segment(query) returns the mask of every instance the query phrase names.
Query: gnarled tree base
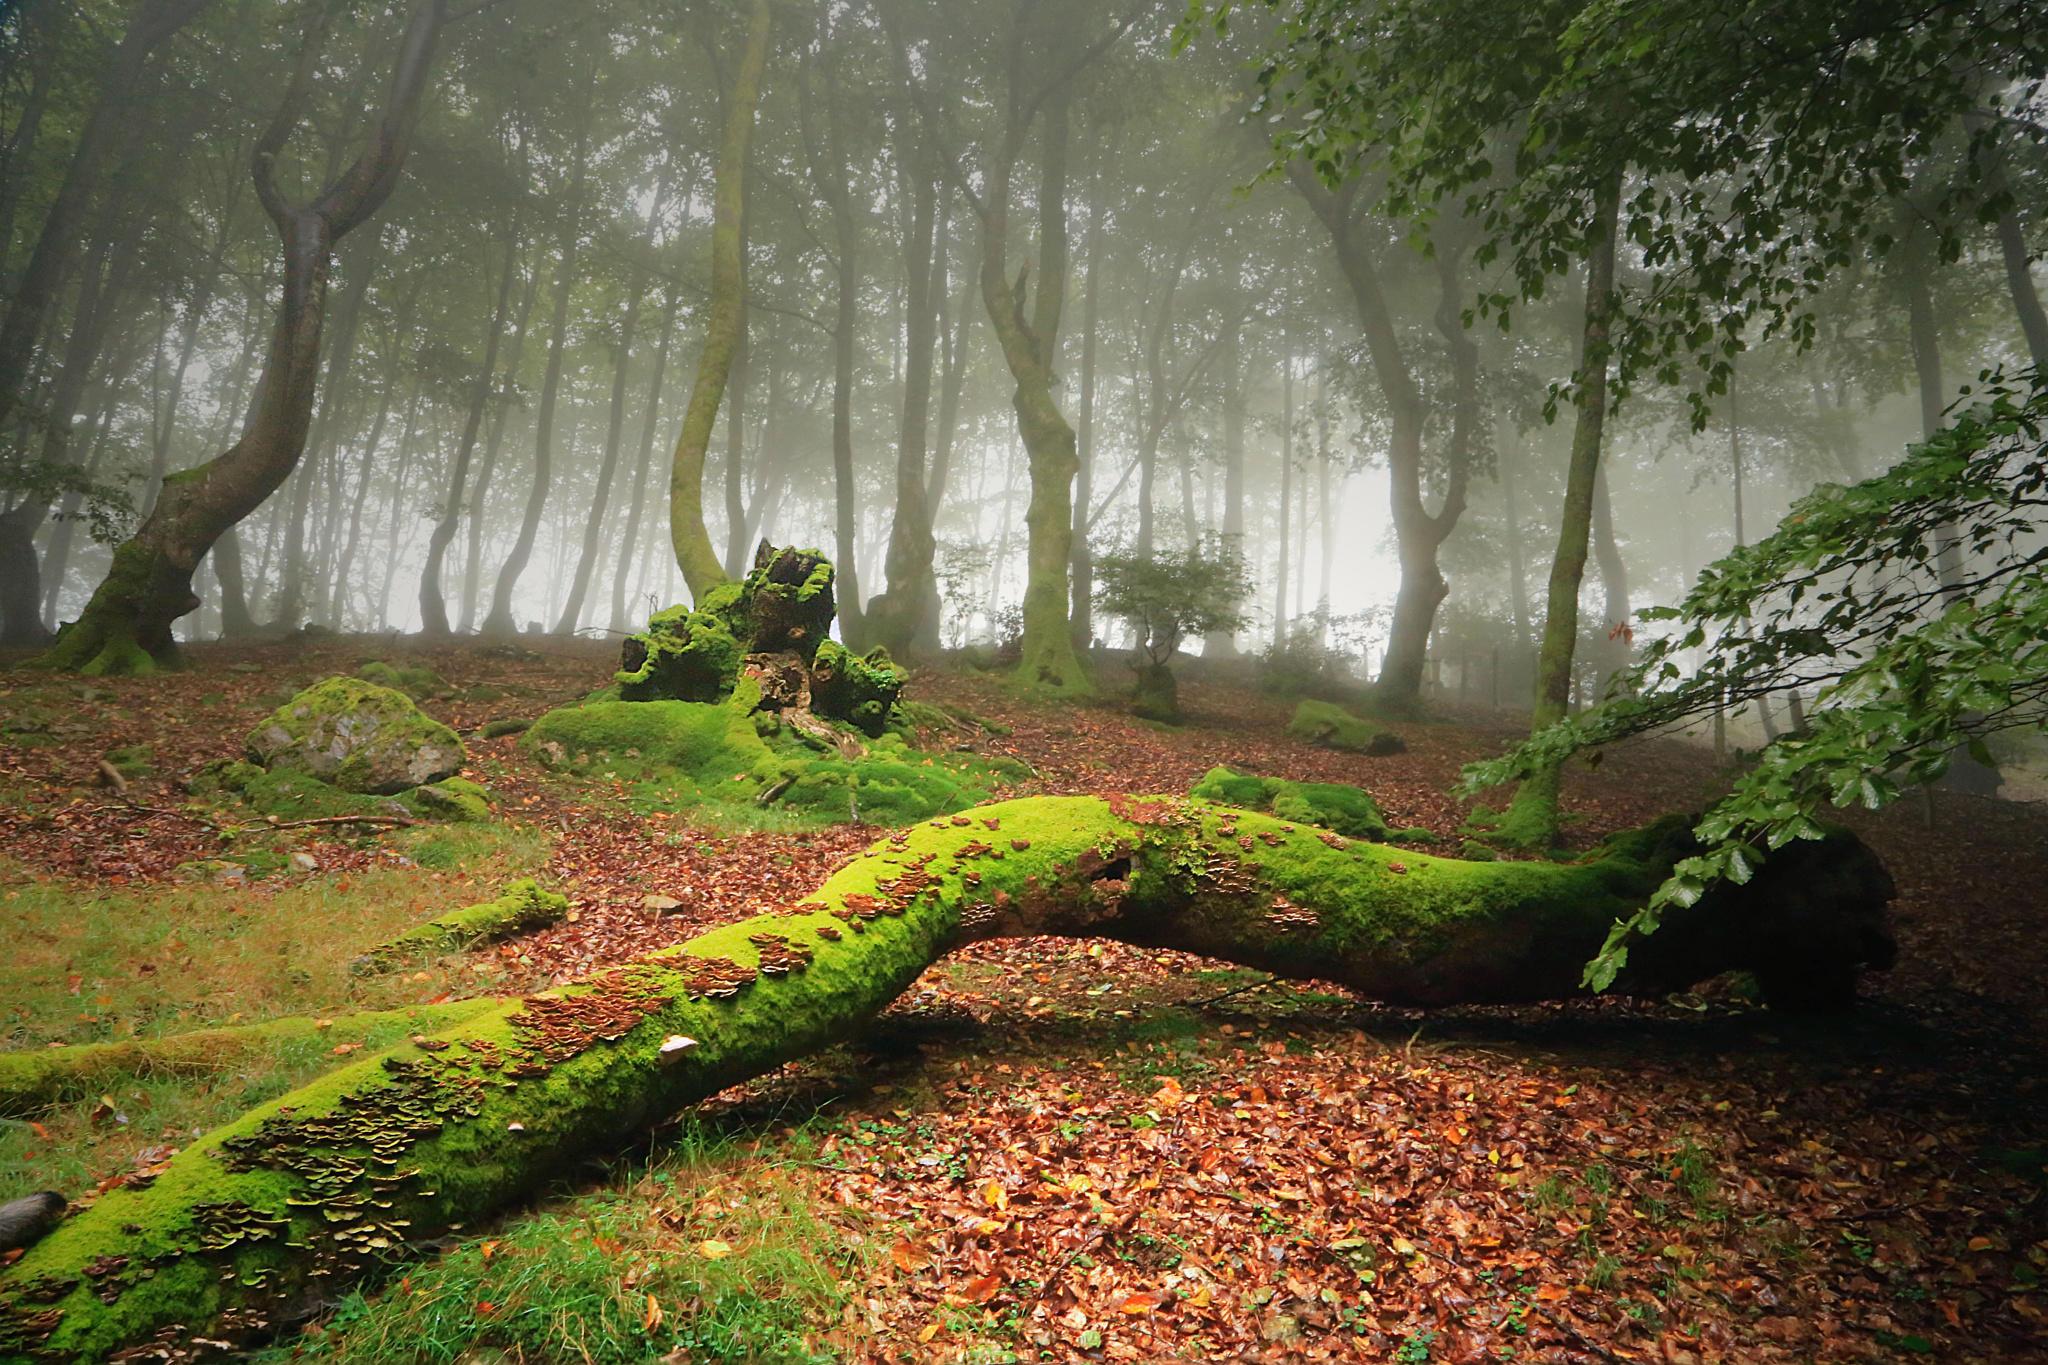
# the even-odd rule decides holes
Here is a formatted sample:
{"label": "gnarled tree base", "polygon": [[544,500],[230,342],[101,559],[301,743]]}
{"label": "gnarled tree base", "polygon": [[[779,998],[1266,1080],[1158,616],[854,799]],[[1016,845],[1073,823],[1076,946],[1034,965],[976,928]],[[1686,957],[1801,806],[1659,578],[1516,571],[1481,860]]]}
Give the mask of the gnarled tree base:
{"label": "gnarled tree base", "polygon": [[[300,1306],[407,1255],[407,1247],[512,1203],[582,1153],[616,1143],[654,1119],[846,1037],[952,947],[981,938],[1026,934],[1089,936],[1192,951],[1295,977],[1329,979],[1388,1000],[1427,1004],[1540,999],[1577,994],[1579,973],[1615,918],[1637,907],[1688,845],[1681,820],[1621,836],[1588,864],[1461,863],[1353,841],[1314,827],[1181,798],[1045,797],[1000,803],[905,829],[834,875],[809,898],[555,991],[498,1003],[475,1018],[324,1078],[194,1142],[149,1185],[120,1187],[36,1245],[0,1279],[0,1357],[59,1361],[182,1360],[264,1335]],[[1876,859],[1849,834],[1777,853],[1748,886],[1693,907],[1635,950],[1622,989],[1665,992],[1734,967],[1756,970],[1771,998],[1803,1005],[1845,1002],[1861,969],[1890,961],[1882,919],[1891,883]]]}

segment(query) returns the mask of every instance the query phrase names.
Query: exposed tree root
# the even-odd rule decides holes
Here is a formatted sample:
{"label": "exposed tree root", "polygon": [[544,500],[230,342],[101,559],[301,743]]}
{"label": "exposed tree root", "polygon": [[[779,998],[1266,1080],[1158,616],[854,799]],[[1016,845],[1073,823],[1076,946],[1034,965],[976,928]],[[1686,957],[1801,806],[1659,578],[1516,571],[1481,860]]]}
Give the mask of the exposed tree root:
{"label": "exposed tree root", "polygon": [[[1044,797],[1001,803],[910,827],[847,866],[805,900],[618,967],[578,985],[498,1004],[475,1018],[336,1073],[249,1113],[178,1154],[149,1188],[121,1187],[55,1231],[0,1277],[0,1355],[55,1361],[185,1361],[265,1336],[304,1306],[407,1255],[408,1244],[443,1234],[517,1201],[578,1156],[616,1143],[655,1119],[848,1036],[947,951],[969,940],[1028,933],[1099,937],[1202,953],[1293,977],[1326,979],[1403,1002],[1512,1001],[1575,995],[1581,964],[1687,849],[1681,821],[1621,836],[1589,864],[1462,863],[1351,841],[1311,826],[1175,798]],[[1798,1005],[1844,1003],[1861,968],[1890,961],[1882,915],[1892,887],[1880,864],[1851,836],[1842,834],[1776,854],[1749,885],[1678,916],[1634,952],[1622,989],[1669,991],[1735,966],[1757,971],[1771,999]]]}

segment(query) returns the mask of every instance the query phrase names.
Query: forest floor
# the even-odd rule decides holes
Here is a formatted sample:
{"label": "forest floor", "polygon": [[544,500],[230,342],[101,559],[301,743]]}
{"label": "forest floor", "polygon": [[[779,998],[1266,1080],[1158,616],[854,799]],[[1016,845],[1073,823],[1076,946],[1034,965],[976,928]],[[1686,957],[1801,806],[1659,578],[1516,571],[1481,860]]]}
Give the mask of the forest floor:
{"label": "forest floor", "polygon": [[[1815,1022],[1771,1016],[1724,982],[1675,999],[1418,1011],[1172,953],[1048,939],[979,944],[934,967],[859,1040],[724,1096],[566,1177],[551,1194],[365,1297],[350,1295],[269,1354],[278,1359],[425,1362],[1215,1360],[1800,1362],[2048,1360],[2048,883],[2048,810],[1941,793],[1931,828],[1919,800],[1854,822],[1897,877],[1900,958],[1851,1017]],[[332,640],[194,649],[192,671],[142,681],[0,677],[0,1049],[28,1049],[296,1015],[323,1016],[536,988],[798,897],[879,833],[871,827],[642,819],[615,788],[549,776],[509,738],[471,742],[469,775],[490,788],[504,820],[492,826],[222,831],[183,812],[182,777],[240,749],[242,735],[297,687],[373,658],[430,663],[457,693],[425,708],[463,731],[576,699],[607,679],[610,648],[545,642],[528,651]],[[1183,791],[1212,765],[1362,785],[1402,824],[1454,838],[1464,808],[1445,794],[1463,761],[1496,751],[1514,719],[1483,711],[1401,726],[1406,754],[1369,759],[1308,748],[1285,737],[1288,703],[1237,688],[1187,684],[1185,728],[1152,727],[1104,705],[1050,707],[983,675],[937,672],[916,676],[910,695],[954,703],[1010,729],[985,743],[1036,770],[1020,792]],[[83,1199],[157,1163],[212,1124],[317,1074],[356,1044],[262,1050],[205,1077],[139,1076],[33,1118],[0,1119],[0,1198],[47,1186]],[[1574,844],[1702,800],[1719,780],[1711,754],[1670,741],[1628,745],[1568,783]],[[572,919],[511,942],[365,976],[348,969],[364,948],[528,873],[570,896]]]}

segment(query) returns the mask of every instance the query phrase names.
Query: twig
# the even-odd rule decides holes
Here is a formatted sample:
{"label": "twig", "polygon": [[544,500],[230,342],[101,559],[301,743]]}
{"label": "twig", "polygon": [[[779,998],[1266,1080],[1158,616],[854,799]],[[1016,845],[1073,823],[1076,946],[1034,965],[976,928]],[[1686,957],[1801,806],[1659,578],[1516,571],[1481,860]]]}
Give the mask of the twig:
{"label": "twig", "polygon": [[408,817],[373,815],[348,815],[285,821],[270,820],[235,826],[227,833],[236,833],[244,830],[265,828],[276,829],[364,824],[400,827],[411,827],[420,822]]}
{"label": "twig", "polygon": [[139,812],[145,815],[163,815],[186,820],[218,831],[222,828],[214,822],[202,817],[180,809],[149,806],[130,800],[125,800],[117,804],[93,807],[89,813],[117,811]]}
{"label": "twig", "polygon": [[1192,1008],[1205,1008],[1237,995],[1275,984],[1275,980],[1269,977],[1265,980],[1253,982],[1237,987],[1210,998],[1190,1003]]}

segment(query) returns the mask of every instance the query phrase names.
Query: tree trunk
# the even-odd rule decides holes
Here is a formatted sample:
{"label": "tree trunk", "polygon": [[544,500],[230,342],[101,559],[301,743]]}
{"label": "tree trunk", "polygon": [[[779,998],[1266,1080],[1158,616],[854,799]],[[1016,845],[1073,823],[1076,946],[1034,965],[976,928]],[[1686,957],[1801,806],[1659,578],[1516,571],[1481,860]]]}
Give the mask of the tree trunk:
{"label": "tree trunk", "polygon": [[542,275],[537,263],[529,273],[514,327],[503,384],[492,411],[471,505],[458,632],[467,635],[474,625],[483,570],[484,532],[487,521],[487,498],[503,446],[532,315]]}
{"label": "tree trunk", "polygon": [[1029,684],[1071,694],[1093,690],[1070,635],[1069,572],[1073,536],[1071,486],[1079,466],[1075,433],[1060,412],[1052,391],[1067,262],[1065,187],[1071,85],[1062,82],[1045,103],[1039,199],[1040,275],[1032,315],[1027,321],[1024,296],[1028,267],[1013,282],[1007,277],[1006,252],[1012,175],[1028,123],[1013,69],[1008,134],[981,201],[981,291],[985,308],[1015,384],[1013,404],[1030,471],[1031,495],[1026,514],[1028,541],[1020,676]]}
{"label": "tree trunk", "polygon": [[930,658],[939,652],[939,602],[934,565],[936,549],[932,506],[927,497],[927,464],[935,357],[946,286],[945,221],[951,196],[941,194],[922,157],[910,160],[906,168],[909,226],[904,243],[905,291],[905,371],[896,468],[896,494],[884,567],[886,594],[870,606],[869,624],[882,644],[898,659]]}
{"label": "tree trunk", "polygon": [[[1539,653],[1532,716],[1532,734],[1566,718],[1570,707],[1578,622],[1578,602],[1587,556],[1607,401],[1608,368],[1620,185],[1618,176],[1599,187],[1595,204],[1595,235],[1589,247],[1580,363],[1575,378],[1576,419],[1558,541],[1548,582],[1544,631]],[[1529,848],[1547,848],[1556,841],[1561,770],[1553,768],[1521,783],[1500,833],[1502,841]]]}
{"label": "tree trunk", "polygon": [[1593,551],[1599,567],[1604,597],[1605,632],[1595,654],[1603,659],[1608,673],[1626,667],[1631,655],[1632,643],[1631,611],[1626,567],[1614,531],[1607,465],[1603,463],[1596,472],[1592,525]]}
{"label": "tree trunk", "polygon": [[672,460],[669,497],[672,545],[693,601],[701,603],[707,591],[729,578],[713,549],[703,513],[702,485],[706,453],[744,322],[745,301],[743,212],[745,168],[768,53],[771,24],[769,0],[749,0],[745,47],[728,98],[724,131],[716,166],[710,290],[705,339],[696,376]]}
{"label": "tree trunk", "polygon": [[[380,234],[374,234],[345,266],[347,285],[312,425],[305,443],[305,458],[300,461],[291,480],[291,497],[285,525],[284,564],[273,624],[279,631],[295,628],[303,614],[308,572],[306,546],[313,488],[343,428],[342,410],[354,406],[351,377],[364,300],[379,261]],[[400,309],[401,320],[393,332],[394,351],[401,351],[425,277],[415,275]],[[387,367],[383,400],[388,407],[390,385],[396,381],[396,359]]]}
{"label": "tree trunk", "polygon": [[469,468],[496,377],[497,359],[508,318],[518,250],[518,234],[516,221],[507,232],[497,294],[486,336],[483,358],[471,392],[464,424],[451,464],[446,496],[429,539],[419,592],[423,636],[435,639],[447,637],[451,632],[441,580],[447,546],[452,542],[463,513]]}
{"label": "tree trunk", "polygon": [[[600,535],[616,470],[624,423],[630,355],[646,281],[636,273],[629,281],[627,307],[621,325],[619,345],[600,469],[584,533],[582,551],[570,590],[555,631],[557,635],[574,635],[600,549]],[[644,237],[649,247],[666,198],[666,178],[657,189]]]}
{"label": "tree trunk", "polygon": [[[1233,323],[1224,336],[1222,360],[1226,371],[1223,389],[1223,459],[1224,471],[1221,528],[1225,542],[1242,553],[1245,530],[1244,446],[1246,407],[1246,391],[1242,339],[1242,320]],[[1235,633],[1214,635],[1204,638],[1203,657],[1238,658],[1241,652]]]}
{"label": "tree trunk", "polygon": [[672,286],[667,292],[660,340],[653,365],[631,495],[627,507],[626,523],[620,538],[618,566],[613,581],[611,604],[610,632],[621,635],[630,629],[627,611],[627,585],[629,572],[634,562],[646,484],[651,465],[661,397],[680,297]]}
{"label": "tree trunk", "polygon": [[1278,502],[1278,525],[1271,649],[1276,657],[1286,647],[1286,597],[1290,553],[1293,461],[1292,446],[1294,415],[1293,386],[1294,359],[1290,351],[1282,359],[1282,418],[1280,470],[1281,480]]}
{"label": "tree trunk", "polygon": [[1459,271],[1462,247],[1441,235],[1433,259],[1440,287],[1435,322],[1451,353],[1453,373],[1452,428],[1444,459],[1446,487],[1442,506],[1432,515],[1423,498],[1424,428],[1428,403],[1406,356],[1380,279],[1380,264],[1361,236],[1360,187],[1355,181],[1334,194],[1318,185],[1303,165],[1291,169],[1292,180],[1330,234],[1364,334],[1373,371],[1389,414],[1388,460],[1391,510],[1401,574],[1387,650],[1375,690],[1375,703],[1388,710],[1410,709],[1419,698],[1428,645],[1437,611],[1449,590],[1438,564],[1438,551],[1465,508],[1476,419],[1477,349],[1463,328]]}
{"label": "tree trunk", "polygon": [[1085,653],[1093,643],[1093,560],[1090,540],[1094,458],[1100,287],[1104,261],[1101,240],[1104,201],[1107,196],[1102,192],[1099,152],[1097,169],[1091,184],[1089,225],[1083,242],[1089,270],[1083,296],[1079,398],[1077,410],[1076,449],[1078,464],[1073,520],[1071,607],[1071,633],[1076,649]]}
{"label": "tree trunk", "polygon": [[[1577,997],[1582,964],[1692,847],[1679,818],[1616,839],[1598,861],[1573,865],[1449,861],[1200,802],[1083,797],[1037,797],[978,808],[974,830],[928,821],[875,846],[797,904],[712,931],[586,981],[496,1007],[323,1077],[185,1146],[153,1180],[111,1189],[0,1272],[0,1320],[18,1346],[52,1362],[102,1360],[131,1345],[206,1336],[250,1345],[299,1308],[372,1274],[405,1249],[479,1223],[567,1168],[704,1098],[849,1037],[953,947],[998,936],[1057,934],[1193,952],[1293,978],[1333,981],[1380,999],[1417,1006]],[[1883,914],[1893,889],[1881,863],[1849,834],[1774,852],[1747,886],[1715,891],[1633,949],[1618,990],[1661,995],[1729,969],[1755,970],[1770,1003],[1804,1009],[1851,1004],[1859,972],[1892,960]],[[1010,848],[990,857],[987,835]]]}
{"label": "tree trunk", "polygon": [[139,0],[126,31],[104,64],[94,101],[57,191],[0,325],[0,426],[6,425],[27,397],[26,386],[30,365],[45,319],[67,273],[72,253],[82,238],[81,219],[97,187],[100,169],[110,150],[139,121],[132,104],[148,86],[142,74],[157,49],[204,9],[209,0]]}
{"label": "tree trunk", "polygon": [[375,141],[309,204],[291,205],[277,185],[273,167],[300,114],[332,11],[316,11],[279,113],[258,141],[253,163],[257,192],[280,235],[284,259],[283,288],[258,393],[239,442],[211,463],[168,478],[157,506],[130,539],[116,550],[111,568],[82,615],[42,659],[46,666],[100,673],[147,672],[178,659],[171,624],[197,605],[191,576],[215,541],[279,487],[304,451],[315,391],[326,286],[334,243],[376,211],[395,185],[405,160],[438,39],[448,19],[447,0],[417,0],[398,51],[390,93]]}
{"label": "tree trunk", "polygon": [[582,219],[584,195],[588,179],[587,151],[591,127],[596,76],[594,65],[587,77],[576,141],[569,193],[564,212],[547,363],[536,418],[534,444],[534,475],[518,534],[497,578],[490,609],[479,630],[482,635],[510,636],[517,633],[512,604],[518,581],[528,564],[551,485],[554,425],[566,350],[569,308],[578,278],[576,267],[584,226]]}

